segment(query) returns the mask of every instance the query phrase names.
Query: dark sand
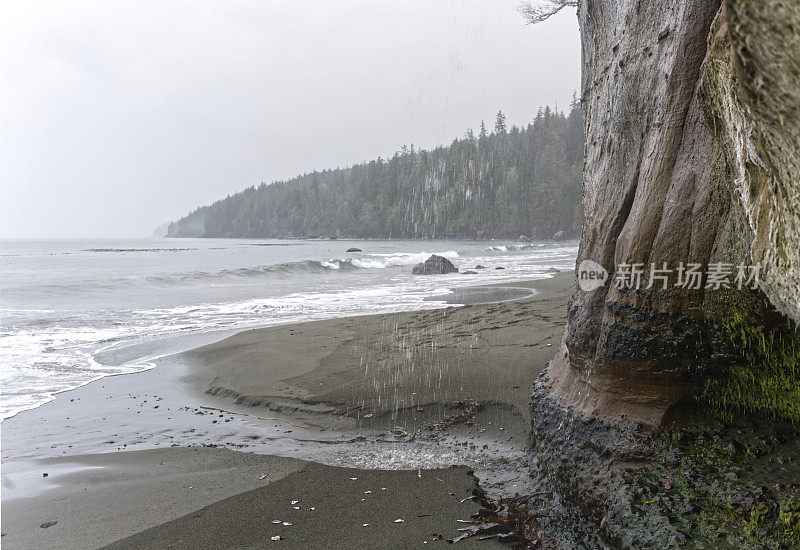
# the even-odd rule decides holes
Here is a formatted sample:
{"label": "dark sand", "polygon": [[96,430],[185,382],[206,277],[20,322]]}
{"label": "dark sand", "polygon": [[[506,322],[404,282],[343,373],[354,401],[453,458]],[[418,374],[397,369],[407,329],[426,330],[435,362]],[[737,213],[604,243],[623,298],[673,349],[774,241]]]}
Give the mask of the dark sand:
{"label": "dark sand", "polygon": [[[173,548],[198,549],[285,547],[309,549],[393,548],[448,547],[448,540],[457,535],[458,519],[464,519],[479,509],[473,500],[463,500],[473,495],[475,480],[464,467],[435,470],[401,471],[361,470],[329,467],[314,463],[305,463],[302,469],[268,485],[220,501],[185,516],[144,531],[106,547],[110,549],[144,548],[153,549]],[[468,541],[458,546],[487,548],[506,547],[494,541]],[[283,538],[278,542],[270,540],[276,536]]]}
{"label": "dark sand", "polygon": [[501,410],[528,426],[530,385],[555,351],[566,322],[566,302],[573,280],[572,273],[517,285],[534,289],[536,293],[521,300],[405,313],[366,316],[251,330],[179,356],[192,367],[187,380],[203,392],[229,397],[247,405],[264,405],[274,410],[303,410],[346,414],[362,418],[368,414],[396,419],[399,414],[433,407],[438,415],[445,404],[468,400]]}
{"label": "dark sand", "polygon": [[[476,484],[466,468],[446,469],[449,464],[469,464],[481,475],[482,485],[506,493],[525,492],[529,392],[533,380],[555,351],[563,329],[572,274],[530,283],[536,294],[512,301],[426,311],[349,318],[248,331],[173,358],[144,373],[108,378],[60,395],[50,403],[3,422],[2,548],[94,548],[123,539],[115,548],[188,548],[399,548],[447,544],[432,535],[453,538],[461,524],[478,507],[471,501],[460,502]],[[478,402],[483,408],[473,424],[429,432],[423,426],[453,413],[452,401]],[[421,434],[413,443],[381,443],[387,426],[399,425]],[[201,404],[278,420],[267,420],[200,409]],[[212,444],[260,454],[201,448]],[[468,541],[458,545],[492,547],[493,542]],[[379,469],[362,471],[317,463]],[[329,429],[297,428],[310,422]],[[272,525],[277,519],[293,522],[293,526]],[[286,536],[284,541],[271,542],[274,535]],[[300,500],[300,512],[288,504]]]}
{"label": "dark sand", "polygon": [[[33,498],[3,499],[3,548],[47,549],[66,548],[95,548],[191,512],[217,501],[273,482],[304,467],[305,463],[298,460],[218,449],[198,448],[173,448],[128,452],[120,452],[41,460],[32,465],[32,473],[41,479],[43,472],[58,478],[54,486]],[[69,472],[59,477],[57,472],[65,466]],[[58,522],[43,529],[46,522]],[[24,483],[24,474],[18,477]]]}
{"label": "dark sand", "polygon": [[[75,472],[61,478],[59,485],[36,498],[16,499],[4,504],[2,548],[49,549],[95,548],[112,543],[111,548],[180,548],[184,549],[259,548],[272,545],[271,536],[283,536],[280,547],[303,548],[337,548],[416,547],[426,540],[435,547],[448,544],[432,534],[441,534],[446,539],[457,535],[458,519],[466,518],[478,508],[473,500],[459,501],[471,495],[477,481],[465,467],[441,470],[389,471],[338,468],[287,458],[206,448],[178,448],[92,455],[42,461],[39,465],[44,472],[69,461]],[[276,520],[291,522],[291,526],[272,524]],[[392,539],[391,547],[380,543]]]}

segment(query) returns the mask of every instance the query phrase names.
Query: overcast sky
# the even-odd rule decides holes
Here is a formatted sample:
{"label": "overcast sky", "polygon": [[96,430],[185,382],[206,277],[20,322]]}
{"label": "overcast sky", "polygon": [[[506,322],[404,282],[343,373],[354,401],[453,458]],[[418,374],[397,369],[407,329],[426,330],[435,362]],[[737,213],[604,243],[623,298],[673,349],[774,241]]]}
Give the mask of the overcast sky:
{"label": "overcast sky", "polygon": [[390,154],[405,143],[427,148],[448,142],[485,118],[489,127],[498,108],[507,113],[509,124],[526,124],[545,103],[566,109],[573,90],[579,89],[580,49],[575,11],[566,10],[543,24],[528,27],[515,10],[516,0],[200,0],[70,1],[2,0],[0,10],[0,237],[137,237],[150,235],[156,226],[186,214],[189,210],[261,181],[269,182],[312,170],[342,166]]}

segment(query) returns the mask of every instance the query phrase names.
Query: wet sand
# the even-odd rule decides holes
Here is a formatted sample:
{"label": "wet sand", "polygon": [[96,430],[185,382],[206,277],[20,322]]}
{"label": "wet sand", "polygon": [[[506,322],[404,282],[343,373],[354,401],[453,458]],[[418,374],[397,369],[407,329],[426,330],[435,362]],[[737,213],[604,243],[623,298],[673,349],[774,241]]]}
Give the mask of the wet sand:
{"label": "wet sand", "polygon": [[[408,313],[366,316],[253,330],[170,358],[151,371],[105,379],[57,396],[56,400],[3,422],[3,465],[2,542],[4,548],[92,548],[123,539],[116,547],[175,548],[272,547],[273,519],[295,523],[274,534],[284,536],[283,547],[322,548],[331,540],[335,547],[419,547],[420,543],[447,544],[431,534],[450,538],[477,507],[471,500],[460,502],[476,484],[468,469],[447,467],[464,463],[477,472],[483,487],[503,493],[525,492],[529,393],[533,379],[554,353],[565,323],[571,273],[531,283],[535,295],[511,301]],[[325,514],[296,514],[288,500],[310,501],[317,497]],[[392,490],[390,498],[366,500],[376,493],[374,487],[353,487],[350,477]],[[411,443],[389,443],[394,425],[419,436]],[[476,404],[472,414],[458,417],[465,403]],[[354,528],[370,522],[366,532]],[[441,422],[456,415],[457,422]],[[242,526],[231,530],[234,519]]]}
{"label": "wet sand", "polygon": [[185,549],[258,548],[272,544],[271,537],[282,536],[281,547],[304,548],[381,548],[381,541],[394,540],[392,548],[413,548],[427,540],[430,547],[443,547],[456,533],[457,520],[467,517],[479,507],[473,500],[460,501],[472,494],[477,482],[466,468],[413,471],[360,470],[334,467],[287,458],[209,448],[178,448],[90,455],[67,459],[51,459],[38,464],[40,470],[51,471],[68,460],[75,471],[61,478],[59,485],[38,498],[11,500],[3,514],[3,548],[71,549],[100,547],[110,544],[109,548],[181,548]]}
{"label": "wet sand", "polygon": [[528,425],[530,384],[554,353],[566,322],[566,301],[573,279],[568,273],[548,279],[519,284],[520,288],[534,288],[536,293],[519,300],[424,311],[357,317],[247,331],[180,355],[179,359],[193,366],[185,379],[202,392],[228,397],[240,403],[280,410],[299,410],[343,414],[358,418],[370,415],[396,420],[398,415],[432,407],[438,415],[447,404],[462,401],[473,401],[505,412],[507,416]]}
{"label": "wet sand", "polygon": [[[217,502],[192,513],[121,540],[107,547],[111,549],[142,548],[160,549],[165,548],[208,549],[231,548],[260,548],[280,542],[279,547],[318,549],[345,548],[418,548],[422,547],[445,548],[456,533],[457,520],[467,517],[480,507],[470,498],[477,485],[467,468],[461,467],[441,470],[391,471],[336,468],[306,462],[301,469],[273,483]],[[467,541],[465,548],[500,548],[505,547],[494,541]],[[281,537],[280,541],[273,541],[272,537]]]}
{"label": "wet sand", "polygon": [[30,463],[12,475],[21,485],[34,476],[45,483],[44,472],[57,480],[36,498],[12,498],[3,502],[3,548],[96,548],[229,497],[261,485],[265,486],[303,468],[303,461],[218,449],[196,448],[165,449],[86,455],[66,458],[46,459]]}

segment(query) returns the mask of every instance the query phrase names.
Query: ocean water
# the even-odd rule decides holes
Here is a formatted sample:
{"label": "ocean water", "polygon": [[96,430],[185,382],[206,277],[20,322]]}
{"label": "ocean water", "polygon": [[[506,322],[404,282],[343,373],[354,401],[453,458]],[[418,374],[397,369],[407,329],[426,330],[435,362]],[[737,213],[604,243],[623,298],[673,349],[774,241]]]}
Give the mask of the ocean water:
{"label": "ocean water", "polygon": [[[177,342],[203,341],[201,337],[240,329],[352,315],[441,307],[448,304],[434,299],[457,288],[545,277],[548,269],[574,269],[577,242],[541,242],[525,243],[446,241],[311,241],[192,239],[67,239],[59,240],[0,240],[0,419],[49,401],[53,395],[110,375],[129,373],[151,368],[159,355],[179,349]],[[411,276],[411,267],[434,253],[447,257],[462,270],[484,265],[477,275]],[[345,253],[350,246],[363,252]]]}

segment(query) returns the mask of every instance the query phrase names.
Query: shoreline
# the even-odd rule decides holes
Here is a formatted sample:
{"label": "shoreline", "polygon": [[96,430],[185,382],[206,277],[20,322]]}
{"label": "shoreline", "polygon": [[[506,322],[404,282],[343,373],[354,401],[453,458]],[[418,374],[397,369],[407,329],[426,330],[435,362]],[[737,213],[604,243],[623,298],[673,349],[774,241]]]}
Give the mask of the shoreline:
{"label": "shoreline", "polygon": [[[571,288],[572,276],[568,273],[528,283],[538,291],[525,298],[504,302],[351,317],[254,329],[161,360],[156,368],[139,373],[104,378],[62,394],[57,399],[3,421],[3,542],[22,548],[46,548],[71,526],[97,536],[103,531],[63,508],[53,508],[60,498],[72,498],[82,490],[118,491],[114,464],[137,453],[169,453],[182,448],[202,453],[216,447],[281,461],[305,461],[338,471],[343,468],[360,468],[391,480],[409,470],[429,471],[463,463],[476,473],[485,489],[498,495],[527,492],[534,483],[527,475],[528,398],[531,382],[554,352],[565,323],[567,289]],[[399,425],[417,440],[393,444],[392,428]],[[115,532],[118,539],[156,526],[141,519],[131,531]],[[210,502],[192,501],[193,511],[233,496],[214,492]],[[180,519],[180,505],[161,517],[159,523]],[[18,465],[16,480],[16,497],[5,473]],[[29,513],[33,510],[56,510],[57,520]],[[87,464],[105,461],[99,477]],[[60,521],[47,529],[35,524]],[[464,470],[458,483],[473,477]],[[24,516],[29,526],[16,530]],[[450,537],[458,533],[452,518]],[[487,371],[487,365],[500,365],[504,368]],[[377,367],[364,370],[362,360]],[[216,391],[208,385],[209,380],[217,380]]]}
{"label": "shoreline", "polygon": [[[287,322],[281,321],[275,324],[268,324],[250,328],[223,328],[194,333],[165,335],[146,340],[130,343],[120,341],[120,346],[113,345],[101,348],[92,354],[92,359],[105,366],[115,367],[128,364],[139,369],[126,372],[100,374],[73,387],[42,393],[41,396],[44,400],[30,407],[16,411],[0,420],[0,426],[5,421],[25,412],[34,410],[53,401],[58,396],[111,377],[139,374],[158,367],[158,362],[176,355],[223,340],[228,337],[247,331],[323,321],[375,315],[371,313]],[[531,284],[551,278],[552,274],[545,274],[545,278],[498,283],[491,283],[465,287],[456,287],[449,292],[423,299],[423,303],[438,301],[443,304],[419,309],[390,311],[384,314],[393,314],[414,311],[425,311],[457,306],[525,299],[533,294],[533,290],[520,292],[520,289],[532,289]],[[455,295],[464,299],[460,301],[454,300]]]}
{"label": "shoreline", "polygon": [[[468,304],[435,309],[357,316],[248,330],[175,356],[175,360],[191,367],[183,379],[205,394],[219,395],[250,406],[261,406],[280,411],[282,404],[290,402],[298,411],[308,406],[308,412],[336,413],[362,419],[366,414],[395,416],[398,411],[415,409],[441,400],[458,401],[472,399],[488,403],[503,403],[514,406],[521,415],[528,415],[528,386],[556,350],[565,321],[564,301],[572,283],[571,273],[550,278],[523,282],[517,287],[535,291],[521,298],[498,302]],[[504,365],[501,371],[484,368],[494,362]],[[515,397],[509,399],[508,390],[518,390]],[[507,284],[493,286],[500,292]]]}

